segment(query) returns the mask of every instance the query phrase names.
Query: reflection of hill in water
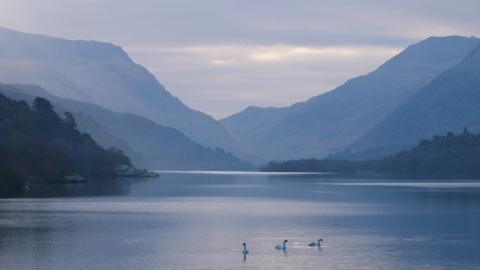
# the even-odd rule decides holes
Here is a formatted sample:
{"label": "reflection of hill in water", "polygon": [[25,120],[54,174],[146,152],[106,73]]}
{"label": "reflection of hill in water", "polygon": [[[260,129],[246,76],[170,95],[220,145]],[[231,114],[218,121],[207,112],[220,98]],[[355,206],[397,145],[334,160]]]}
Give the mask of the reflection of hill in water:
{"label": "reflection of hill in water", "polygon": [[45,183],[31,184],[20,193],[8,193],[4,191],[0,191],[0,197],[38,198],[61,197],[78,197],[101,196],[115,196],[128,195],[132,181],[146,181],[144,180],[136,180],[127,178],[123,179],[91,179],[85,183],[72,184],[56,183]]}

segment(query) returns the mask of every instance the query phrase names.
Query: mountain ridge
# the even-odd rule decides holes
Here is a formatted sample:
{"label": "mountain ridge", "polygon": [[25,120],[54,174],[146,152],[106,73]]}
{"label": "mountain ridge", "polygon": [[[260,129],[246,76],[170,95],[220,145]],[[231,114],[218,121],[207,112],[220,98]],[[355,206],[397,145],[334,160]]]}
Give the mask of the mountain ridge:
{"label": "mountain ridge", "polygon": [[41,86],[56,96],[92,103],[114,111],[132,113],[146,117],[160,124],[178,129],[196,141],[207,146],[222,147],[228,150],[233,148],[232,141],[228,134],[218,122],[210,116],[202,112],[188,108],[180,99],[171,94],[155,77],[152,73],[142,66],[135,63],[121,47],[110,43],[93,41],[73,40],[26,33],[0,28],[0,81],[13,84],[33,84]]}
{"label": "mountain ridge", "polygon": [[383,155],[399,147],[408,147],[425,138],[448,131],[458,131],[464,128],[477,129],[480,125],[480,111],[477,107],[480,102],[480,42],[461,62],[439,75],[427,85],[421,89],[413,96],[398,107],[394,112],[351,145],[347,151],[354,152],[371,151],[375,148],[385,149],[379,153]]}
{"label": "mountain ridge", "polygon": [[[279,160],[299,158],[320,158],[342,150],[383,119],[399,104],[440,73],[459,62],[471,51],[478,41],[475,37],[469,38],[459,36],[431,37],[410,46],[378,67],[370,73],[353,78],[336,88],[323,94],[311,98],[304,102],[296,103],[289,107],[277,108],[281,113],[275,112],[271,109],[258,110],[257,116],[250,116],[248,121],[243,121],[240,113],[221,120],[222,125],[231,133],[239,148],[251,153],[258,151],[264,160]],[[262,126],[260,122],[270,122],[269,125]],[[272,112],[276,118],[272,120]]]}

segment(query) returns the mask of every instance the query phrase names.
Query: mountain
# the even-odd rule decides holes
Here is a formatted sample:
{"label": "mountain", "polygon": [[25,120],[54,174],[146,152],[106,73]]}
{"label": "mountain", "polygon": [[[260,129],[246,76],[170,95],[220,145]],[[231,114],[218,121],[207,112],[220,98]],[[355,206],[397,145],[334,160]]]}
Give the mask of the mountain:
{"label": "mountain", "polygon": [[115,175],[117,165],[130,165],[129,159],[122,152],[115,150],[106,150],[101,147],[86,133],[82,133],[77,129],[74,117],[70,114],[66,113],[64,118],[60,117],[54,110],[50,102],[42,98],[35,98],[31,107],[26,102],[9,99],[0,93],[0,188],[11,190],[20,190],[27,181],[58,181],[69,175],[80,174],[87,177],[111,177]]}
{"label": "mountain", "polygon": [[368,151],[373,153],[375,149],[382,149],[381,154],[387,154],[393,151],[411,146],[423,139],[449,131],[459,131],[466,127],[472,130],[480,128],[480,43],[465,59],[455,66],[442,73],[401,105],[385,119],[365,134],[348,149],[352,152]]}
{"label": "mountain", "polygon": [[222,125],[230,132],[239,149],[244,151],[243,156],[254,155],[264,160],[280,160],[300,158],[320,158],[342,150],[355,141],[391,113],[397,106],[410,97],[419,89],[427,84],[438,75],[447,69],[459,63],[478,43],[478,39],[473,37],[469,38],[457,36],[432,37],[410,46],[367,75],[357,77],[331,91],[285,108],[249,108],[237,114],[221,120]]}
{"label": "mountain", "polygon": [[235,143],[238,148],[237,153],[239,156],[257,164],[261,164],[270,159],[266,153],[267,142],[266,139],[269,131],[274,129],[276,125],[278,125],[289,112],[288,108],[273,108],[275,107],[264,108],[253,106],[251,106],[241,112],[221,120],[222,125],[226,128],[234,139]]}
{"label": "mountain", "polygon": [[92,103],[117,112],[125,112],[143,116],[163,125],[177,129],[199,143],[209,146],[218,146],[227,149],[232,149],[231,138],[218,122],[211,117],[201,112],[190,109],[177,98],[171,95],[148,70],[132,61],[128,55],[118,46],[112,44],[93,41],[69,40],[34,34],[29,34],[6,29],[0,27],[0,81],[15,84],[32,84],[41,86],[56,96]]}
{"label": "mountain", "polygon": [[111,111],[96,105],[64,98],[60,98],[52,95],[42,88],[34,85],[0,85],[0,92],[14,99],[30,102],[37,96],[43,97],[51,100],[58,113],[70,112],[75,116],[77,124],[80,130],[88,133],[103,146],[107,148],[114,147],[120,149],[130,157],[135,165],[146,166],[153,169],[204,169],[239,170],[250,169],[251,165],[240,160],[220,148],[209,148],[196,143],[180,132],[172,128],[162,126],[146,118],[128,113],[120,113]]}

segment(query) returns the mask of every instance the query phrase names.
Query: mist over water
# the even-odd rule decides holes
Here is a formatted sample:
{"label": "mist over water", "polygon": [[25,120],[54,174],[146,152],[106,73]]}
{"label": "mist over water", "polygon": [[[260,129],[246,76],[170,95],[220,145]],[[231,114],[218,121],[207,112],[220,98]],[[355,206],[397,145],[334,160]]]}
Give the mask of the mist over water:
{"label": "mist over water", "polygon": [[[0,255],[1,269],[251,269],[477,269],[480,265],[480,259],[477,255],[480,245],[480,187],[477,181],[434,181],[421,183],[417,180],[393,179],[342,178],[334,175],[290,174],[252,174],[192,173],[170,172],[148,180],[123,179],[119,181],[103,181],[99,184],[73,185],[61,188],[39,198],[6,198],[0,200]],[[308,248],[307,244],[320,238],[325,240],[322,248]],[[274,245],[281,244],[284,239],[289,239],[287,252],[275,250]],[[244,261],[241,251],[241,242],[246,242],[250,252]],[[33,187],[31,197],[42,187]]]}

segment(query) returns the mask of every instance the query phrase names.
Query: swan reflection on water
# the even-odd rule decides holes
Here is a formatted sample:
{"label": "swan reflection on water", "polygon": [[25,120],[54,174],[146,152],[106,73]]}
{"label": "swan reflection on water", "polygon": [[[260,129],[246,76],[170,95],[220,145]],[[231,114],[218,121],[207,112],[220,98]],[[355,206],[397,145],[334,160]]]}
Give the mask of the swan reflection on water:
{"label": "swan reflection on water", "polygon": [[246,258],[249,253],[249,249],[248,251],[247,246],[245,242],[242,245],[242,249],[243,259],[244,263],[246,260]]}

